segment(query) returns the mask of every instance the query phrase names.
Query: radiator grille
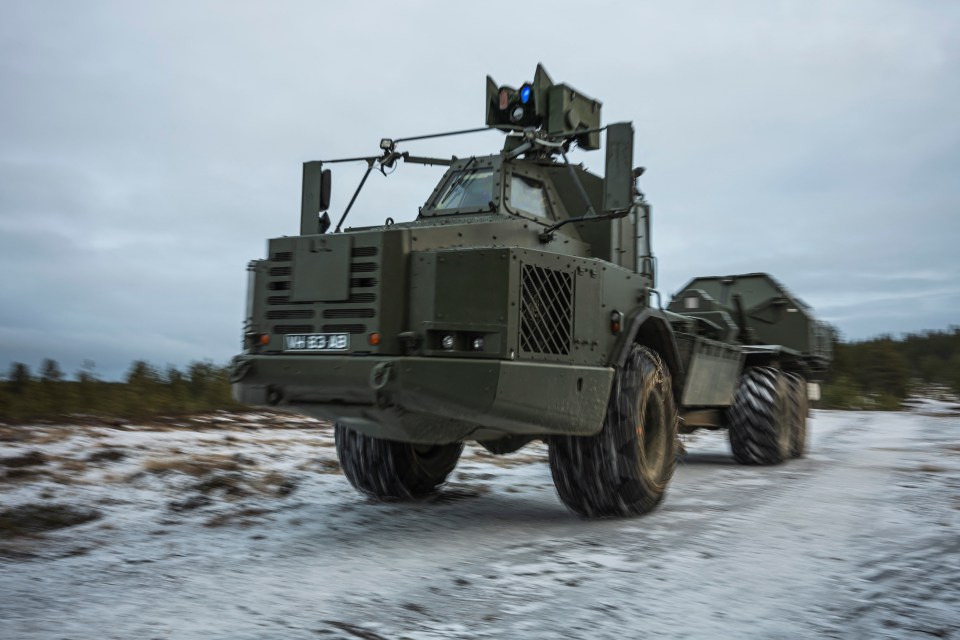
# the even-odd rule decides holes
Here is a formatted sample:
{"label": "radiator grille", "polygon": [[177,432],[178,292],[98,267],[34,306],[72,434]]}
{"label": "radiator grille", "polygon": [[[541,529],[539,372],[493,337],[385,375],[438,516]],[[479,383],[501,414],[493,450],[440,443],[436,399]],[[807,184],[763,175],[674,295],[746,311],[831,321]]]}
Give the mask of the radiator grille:
{"label": "radiator grille", "polygon": [[322,328],[322,332],[335,333],[339,333],[362,334],[366,332],[366,326],[362,324],[324,324]]}
{"label": "radiator grille", "polygon": [[[362,320],[376,317],[377,311],[372,307],[360,307],[347,305],[372,305],[377,301],[378,275],[380,268],[379,260],[373,259],[379,255],[379,248],[367,246],[352,248],[350,271],[357,275],[350,278],[350,298],[344,302],[329,304],[318,302],[292,302],[287,294],[291,287],[293,252],[288,251],[274,252],[270,257],[271,264],[267,274],[271,279],[266,282],[267,289],[274,294],[267,297],[266,319],[270,321],[299,320],[309,321],[319,316],[328,321],[347,320],[345,324],[277,324],[272,327],[273,333],[280,334],[325,332],[336,333],[365,334],[370,330]],[[303,308],[304,304],[313,308]]]}
{"label": "radiator grille", "polygon": [[572,306],[573,284],[571,273],[526,264],[522,266],[521,283],[520,328],[520,348],[522,352],[537,354],[562,355],[569,354],[572,332]]}
{"label": "radiator grille", "polygon": [[311,309],[295,309],[291,310],[271,310],[267,312],[267,318],[272,320],[275,319],[310,319],[315,317],[315,311]]}
{"label": "radiator grille", "polygon": [[275,325],[273,329],[273,333],[280,334],[287,334],[310,333],[314,331],[313,325]]}
{"label": "radiator grille", "polygon": [[[292,302],[288,296],[269,296],[267,299],[267,305],[310,305],[314,303],[307,301]],[[372,293],[360,293],[356,294],[351,294],[347,302],[350,303],[371,303],[376,301],[376,294]]]}
{"label": "radiator grille", "polygon": [[352,293],[349,298],[348,302],[353,303],[373,303],[376,299],[376,294],[372,293]]}
{"label": "radiator grille", "polygon": [[323,318],[327,319],[348,318],[371,318],[375,316],[375,312],[373,309],[365,308],[347,309],[342,308],[338,309],[328,309],[323,311]]}

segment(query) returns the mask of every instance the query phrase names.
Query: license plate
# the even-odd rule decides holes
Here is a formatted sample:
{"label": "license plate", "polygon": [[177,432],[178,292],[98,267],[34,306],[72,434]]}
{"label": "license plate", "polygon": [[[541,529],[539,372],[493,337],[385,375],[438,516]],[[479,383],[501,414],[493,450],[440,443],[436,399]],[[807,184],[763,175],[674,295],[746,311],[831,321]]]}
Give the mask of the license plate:
{"label": "license plate", "polygon": [[285,351],[347,351],[349,348],[349,334],[343,333],[322,333],[320,334],[293,334],[285,336]]}

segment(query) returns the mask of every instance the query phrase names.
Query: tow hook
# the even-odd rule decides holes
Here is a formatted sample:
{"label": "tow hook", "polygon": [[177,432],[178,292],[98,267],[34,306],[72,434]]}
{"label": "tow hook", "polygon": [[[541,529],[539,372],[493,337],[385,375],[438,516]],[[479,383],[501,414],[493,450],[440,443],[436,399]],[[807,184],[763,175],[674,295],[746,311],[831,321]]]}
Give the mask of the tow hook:
{"label": "tow hook", "polygon": [[382,390],[387,385],[389,381],[392,363],[388,362],[381,362],[374,366],[370,373],[369,384],[371,388],[376,391]]}
{"label": "tow hook", "polygon": [[230,373],[230,383],[239,383],[248,375],[252,367],[252,361],[244,359],[236,356],[233,361]]}

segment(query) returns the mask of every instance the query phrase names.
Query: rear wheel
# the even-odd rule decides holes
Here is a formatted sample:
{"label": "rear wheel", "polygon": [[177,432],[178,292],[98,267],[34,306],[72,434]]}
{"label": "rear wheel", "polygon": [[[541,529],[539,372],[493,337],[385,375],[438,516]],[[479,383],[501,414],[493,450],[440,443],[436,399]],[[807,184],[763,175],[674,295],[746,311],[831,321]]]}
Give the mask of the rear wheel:
{"label": "rear wheel", "polygon": [[770,367],[753,367],[746,370],[741,376],[731,405],[727,412],[729,424],[729,438],[734,457],[741,464],[773,465],[783,462],[791,453],[793,413],[790,409],[791,388],[788,384],[788,378],[780,370]]}
{"label": "rear wheel", "polygon": [[790,457],[799,458],[804,456],[806,452],[806,446],[808,399],[807,381],[799,374],[788,374],[792,415]]}
{"label": "rear wheel", "polygon": [[550,439],[549,454],[551,473],[561,501],[571,510],[584,517],[630,516],[650,512],[662,499],[675,467],[677,439],[677,409],[672,393],[671,378],[657,353],[634,344],[623,367],[617,371],[602,430],[594,437],[557,436]]}
{"label": "rear wheel", "polygon": [[350,429],[340,424],[335,424],[336,448],[341,467],[348,481],[361,492],[376,499],[405,499],[421,497],[435,491],[445,480],[456,465],[463,448],[463,443],[436,445],[417,445],[371,437]]}

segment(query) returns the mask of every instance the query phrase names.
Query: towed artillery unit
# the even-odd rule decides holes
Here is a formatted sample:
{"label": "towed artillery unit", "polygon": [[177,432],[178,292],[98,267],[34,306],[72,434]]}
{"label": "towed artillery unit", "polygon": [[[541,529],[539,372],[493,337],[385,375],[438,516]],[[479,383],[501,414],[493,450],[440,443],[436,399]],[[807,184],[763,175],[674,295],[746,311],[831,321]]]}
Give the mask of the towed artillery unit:
{"label": "towed artillery unit", "polygon": [[[743,463],[774,464],[803,453],[808,379],[822,371],[830,359],[826,333],[802,303],[765,274],[695,279],[664,310],[655,305],[655,263],[650,242],[651,209],[636,183],[643,170],[633,166],[633,127],[629,122],[601,126],[601,105],[565,84],[555,84],[539,65],[533,80],[514,89],[487,79],[486,128],[420,138],[496,129],[507,135],[501,152],[485,156],[429,158],[398,151],[398,144],[418,139],[382,139],[378,155],[348,159],[367,163],[367,171],[332,233],[329,210],[331,160],[304,163],[300,235],[269,239],[267,258],[251,262],[243,351],[232,364],[234,395],[241,402],[289,408],[334,422],[338,457],[347,480],[364,494],[381,499],[415,498],[434,491],[455,467],[465,442],[474,440],[494,454],[508,454],[539,438],[549,443],[549,464],[560,499],[573,511],[587,517],[634,515],[650,511],[661,501],[676,464],[679,431],[728,427],[735,457]],[[446,166],[445,173],[413,221],[397,222],[403,212],[389,211],[384,225],[340,229],[371,171],[393,169],[400,163]],[[569,149],[599,150],[604,137],[605,171],[602,177],[568,161]]]}
{"label": "towed artillery unit", "polygon": [[684,366],[684,385],[680,431],[689,433],[699,428],[728,428],[731,447],[737,461],[744,464],[777,464],[789,458],[802,456],[806,449],[806,422],[809,399],[819,399],[819,385],[810,381],[825,372],[832,358],[832,339],[827,326],[814,318],[809,307],[768,274],[753,273],[733,276],[695,278],[674,295],[667,309]]}

